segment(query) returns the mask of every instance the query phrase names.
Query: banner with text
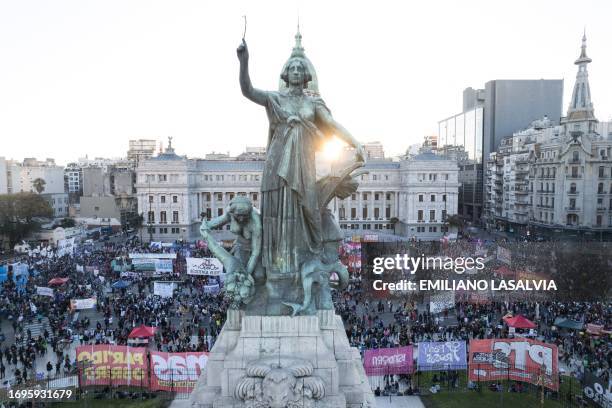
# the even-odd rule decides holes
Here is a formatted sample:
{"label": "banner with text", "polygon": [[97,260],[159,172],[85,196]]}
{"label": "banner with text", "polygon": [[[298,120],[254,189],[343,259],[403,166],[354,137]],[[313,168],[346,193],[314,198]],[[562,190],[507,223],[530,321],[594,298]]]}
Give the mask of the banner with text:
{"label": "banner with text", "polygon": [[42,296],[54,297],[54,292],[52,288],[46,287],[41,287],[37,286],[36,289],[36,294]]}
{"label": "banner with text", "polygon": [[452,341],[448,342],[424,342],[418,343],[418,351],[417,366],[419,371],[455,370],[463,370],[467,368],[466,353],[466,343],[463,341]]}
{"label": "banner with text", "polygon": [[412,373],[414,368],[413,363],[413,346],[405,346],[407,347],[391,348],[373,349],[365,351],[364,363],[366,375],[371,376],[382,376],[392,374],[408,374]]}
{"label": "banner with text", "polygon": [[469,347],[469,379],[473,381],[491,381],[505,379],[528,382],[535,385],[539,385],[543,382],[546,387],[556,391],[559,387],[558,366],[558,350],[556,345],[544,343],[526,338],[518,339],[500,339],[470,340]]}
{"label": "banner with text", "polygon": [[204,275],[215,276],[220,275],[223,271],[223,267],[220,261],[216,258],[186,258],[187,262],[187,275]]}
{"label": "banner with text", "polygon": [[163,298],[173,297],[173,291],[175,287],[175,283],[171,282],[160,282],[156,281],[155,283],[154,281],[154,295],[157,295]]}
{"label": "banner with text", "polygon": [[583,394],[587,399],[596,405],[605,408],[612,408],[612,387],[609,382],[594,375],[591,371],[585,370],[585,374],[583,382]]}
{"label": "banner with text", "polygon": [[70,302],[70,306],[71,310],[78,310],[91,309],[95,308],[97,301],[97,300],[94,296],[93,298],[75,299],[71,299]]}
{"label": "banner with text", "polygon": [[129,385],[146,387],[148,383],[147,372],[146,348],[137,348],[125,346],[105,345],[98,345],[80,346],[76,348],[76,357],[79,369],[80,383],[81,386],[97,385]]}
{"label": "banner with text", "polygon": [[171,353],[158,352],[150,351],[151,365],[151,371],[150,390],[155,391],[160,390],[178,392],[190,392],[194,387],[199,377],[205,369],[208,357],[208,353],[205,352]]}
{"label": "banner with text", "polygon": [[160,273],[164,273],[173,272],[173,263],[172,259],[156,259],[155,262],[154,267],[156,272]]}

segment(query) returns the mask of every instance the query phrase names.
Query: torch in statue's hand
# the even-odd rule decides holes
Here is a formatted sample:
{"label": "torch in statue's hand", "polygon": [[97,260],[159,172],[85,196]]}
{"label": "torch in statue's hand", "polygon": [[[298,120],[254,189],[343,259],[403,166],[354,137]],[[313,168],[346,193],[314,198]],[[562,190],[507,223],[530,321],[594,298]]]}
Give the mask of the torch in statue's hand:
{"label": "torch in statue's hand", "polygon": [[249,57],[248,48],[245,40],[243,39],[241,43],[237,49],[237,54],[238,58],[241,63],[244,63],[248,62]]}

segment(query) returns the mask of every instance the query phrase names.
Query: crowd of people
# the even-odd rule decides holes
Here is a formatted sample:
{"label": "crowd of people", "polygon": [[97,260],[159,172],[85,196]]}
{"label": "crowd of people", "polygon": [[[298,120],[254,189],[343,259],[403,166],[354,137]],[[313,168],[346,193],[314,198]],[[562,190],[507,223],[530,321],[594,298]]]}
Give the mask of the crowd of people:
{"label": "crowd of people", "polygon": [[[228,304],[222,292],[206,293],[204,287],[215,283],[223,286],[218,277],[186,275],[186,258],[213,256],[204,248],[190,242],[155,247],[127,238],[119,242],[96,246],[78,245],[73,253],[60,256],[52,251],[45,255],[33,254],[13,260],[0,297],[0,341],[0,377],[9,383],[23,383],[41,376],[40,367],[45,367],[47,377],[70,374],[76,367],[74,346],[89,344],[130,344],[129,333],[136,327],[142,325],[157,327],[149,346],[162,352],[210,351],[224,324]],[[343,249],[344,260],[350,259],[351,279],[346,289],[333,295],[337,313],[342,317],[350,344],[362,350],[403,346],[425,341],[434,341],[503,338],[514,336],[502,319],[508,315],[523,315],[538,325],[531,335],[559,347],[559,359],[571,374],[579,378],[588,370],[606,382],[611,380],[612,357],[609,330],[612,326],[612,302],[580,302],[555,299],[506,298],[493,295],[473,299],[468,296],[457,296],[453,305],[438,313],[430,312],[428,295],[391,293],[375,296],[368,289],[367,271],[361,265],[358,245],[349,242]],[[496,255],[498,245],[512,252],[512,268],[540,273],[550,266],[545,257],[563,248],[563,243],[539,242],[537,248],[525,242],[491,241],[465,238],[454,242],[435,243],[413,242],[393,243],[395,252],[436,253],[451,257],[481,256],[489,260],[483,273],[494,275],[501,264]],[[161,253],[176,253],[173,271],[164,273],[134,272],[129,259],[129,253]],[[556,318],[566,318],[580,323],[581,327],[591,324],[603,327],[603,334],[593,335],[585,331],[556,328],[554,324]],[[178,282],[173,296],[164,298],[154,294],[152,283],[159,280]],[[19,285],[11,277],[11,266],[19,262],[28,266],[29,276],[25,285]],[[71,299],[96,298],[95,309],[77,310],[71,306]],[[53,278],[64,278],[54,289],[52,297],[37,294],[37,287],[48,287]],[[129,281],[127,288],[113,289],[113,283],[120,279]],[[36,336],[29,329],[37,324],[42,329]]]}

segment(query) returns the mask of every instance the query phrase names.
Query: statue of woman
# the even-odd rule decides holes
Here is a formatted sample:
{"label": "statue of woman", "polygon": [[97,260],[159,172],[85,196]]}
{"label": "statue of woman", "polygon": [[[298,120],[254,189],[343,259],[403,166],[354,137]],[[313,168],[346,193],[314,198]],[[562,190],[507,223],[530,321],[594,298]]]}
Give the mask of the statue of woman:
{"label": "statue of woman", "polygon": [[320,254],[322,247],[321,215],[316,190],[315,153],[327,139],[334,135],[357,149],[357,160],[363,160],[363,149],[347,130],[335,121],[321,98],[305,94],[304,91],[312,77],[303,58],[292,55],[281,75],[288,88],[277,92],[260,90],[253,87],[248,73],[248,61],[249,57],[247,45],[244,39],[237,50],[240,67],[240,84],[243,95],[252,101],[265,107],[269,121],[269,135],[267,145],[267,158],[265,163],[261,188],[262,198],[261,202],[263,231],[262,260],[267,274],[299,273],[301,264]]}

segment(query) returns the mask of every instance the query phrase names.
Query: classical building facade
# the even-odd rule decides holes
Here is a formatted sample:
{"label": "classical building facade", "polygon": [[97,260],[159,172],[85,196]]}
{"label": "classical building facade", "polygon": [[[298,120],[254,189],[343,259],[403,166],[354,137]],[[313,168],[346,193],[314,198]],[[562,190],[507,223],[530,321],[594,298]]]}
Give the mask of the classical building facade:
{"label": "classical building facade", "polygon": [[[367,163],[361,176],[358,191],[344,200],[335,199],[329,204],[337,215],[341,228],[349,235],[388,235],[395,234],[424,240],[441,238],[446,232],[445,216],[457,214],[457,163],[429,153],[424,153],[413,157],[397,161],[389,160],[372,160]],[[136,170],[138,211],[144,218],[144,232],[153,240],[196,239],[199,235],[199,227],[202,217],[210,218],[222,215],[233,198],[239,194],[249,197],[257,209],[260,204],[260,186],[264,160],[212,160],[192,159],[177,155],[170,144],[164,153],[142,162]]]}
{"label": "classical building facade", "polygon": [[575,63],[579,68],[567,114],[555,126],[547,117],[533,122],[530,127],[504,140],[498,152],[491,155],[487,163],[486,208],[488,223],[499,228],[516,228],[528,231],[547,230],[591,231],[612,232],[612,126],[610,122],[599,122],[595,116],[589,87],[587,66],[592,60],[586,55],[586,37],[583,37],[581,53]]}

